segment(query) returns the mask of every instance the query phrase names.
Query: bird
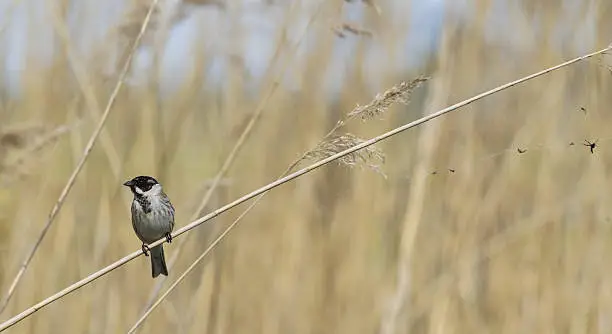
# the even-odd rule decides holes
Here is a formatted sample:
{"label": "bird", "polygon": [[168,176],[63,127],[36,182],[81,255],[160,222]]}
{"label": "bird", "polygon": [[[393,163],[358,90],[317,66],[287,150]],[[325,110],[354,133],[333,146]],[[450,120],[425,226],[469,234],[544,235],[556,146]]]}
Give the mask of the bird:
{"label": "bird", "polygon": [[168,276],[168,270],[165,261],[163,246],[162,244],[156,246],[150,249],[147,245],[158,240],[164,236],[167,242],[171,244],[172,238],[171,233],[174,227],[174,220],[175,210],[169,198],[164,192],[160,183],[154,178],[150,176],[138,176],[122,184],[129,188],[133,194],[133,198],[131,206],[131,216],[133,228],[137,236],[142,242],[142,250],[145,256],[149,256],[149,250],[151,254],[152,277],[154,278],[160,275]]}

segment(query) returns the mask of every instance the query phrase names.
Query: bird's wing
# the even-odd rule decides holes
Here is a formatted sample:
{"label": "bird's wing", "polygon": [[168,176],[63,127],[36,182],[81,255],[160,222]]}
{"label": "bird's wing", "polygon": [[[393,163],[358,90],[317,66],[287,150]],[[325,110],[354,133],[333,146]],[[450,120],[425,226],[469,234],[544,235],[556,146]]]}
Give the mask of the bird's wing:
{"label": "bird's wing", "polygon": [[136,201],[134,200],[132,201],[131,210],[131,215],[132,225],[134,230],[136,234],[139,238],[140,240],[140,234],[136,224],[136,218],[138,214],[136,206]]}
{"label": "bird's wing", "polygon": [[162,200],[170,209],[170,213],[171,219],[170,217],[171,230],[173,230],[175,221],[175,209],[172,204],[170,200],[167,195],[163,192],[162,193]]}

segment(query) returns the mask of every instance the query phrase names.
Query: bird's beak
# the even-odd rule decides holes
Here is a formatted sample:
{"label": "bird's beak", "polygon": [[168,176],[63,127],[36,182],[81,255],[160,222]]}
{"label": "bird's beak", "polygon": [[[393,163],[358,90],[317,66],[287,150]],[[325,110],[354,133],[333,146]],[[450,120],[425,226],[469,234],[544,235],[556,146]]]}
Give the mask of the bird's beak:
{"label": "bird's beak", "polygon": [[127,181],[124,183],[123,184],[124,186],[131,187],[133,184],[131,180]]}

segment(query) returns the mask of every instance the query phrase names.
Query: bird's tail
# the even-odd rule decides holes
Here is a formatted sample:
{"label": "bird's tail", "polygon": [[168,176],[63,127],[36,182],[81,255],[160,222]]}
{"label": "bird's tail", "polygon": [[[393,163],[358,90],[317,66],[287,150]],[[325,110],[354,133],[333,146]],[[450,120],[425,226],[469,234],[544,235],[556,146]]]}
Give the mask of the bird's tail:
{"label": "bird's tail", "polygon": [[154,278],[161,274],[167,276],[168,274],[168,270],[165,261],[163,246],[161,244],[150,249],[151,262],[152,268],[152,277]]}

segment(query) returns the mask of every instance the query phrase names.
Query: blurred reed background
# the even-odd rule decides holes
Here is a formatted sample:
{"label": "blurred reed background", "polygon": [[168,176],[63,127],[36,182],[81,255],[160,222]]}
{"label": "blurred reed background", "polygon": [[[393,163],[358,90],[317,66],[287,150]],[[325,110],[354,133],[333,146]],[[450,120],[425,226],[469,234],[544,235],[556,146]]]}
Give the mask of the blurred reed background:
{"label": "blurred reed background", "polygon": [[[612,332],[612,270],[607,257],[612,251],[611,197],[608,188],[612,178],[611,89],[612,55],[594,58],[495,95],[380,144],[386,158],[380,173],[367,168],[330,165],[271,192],[144,324],[143,333],[606,333]],[[263,108],[251,135],[205,209],[204,214],[275,179],[297,158],[314,147],[342,116],[391,86],[426,73],[433,78],[413,92],[410,105],[395,105],[374,120],[349,122],[345,130],[365,139],[493,87],[612,43],[612,4],[608,1],[510,0],[437,1],[445,12],[437,16],[411,16],[410,1],[203,1],[185,1],[177,6],[167,2],[155,16],[134,69],[121,93],[100,138],[59,215],[0,319],[4,320],[92,272],[141,247],[128,217],[131,195],[120,183],[138,174],[156,175],[178,210],[177,227],[185,225],[255,110]],[[106,2],[30,1],[5,0],[0,17],[1,58],[5,67],[0,109],[0,289],[4,295],[91,135],[150,2],[137,0],[113,9]],[[139,317],[154,286],[148,258],[141,257],[46,308],[7,331],[11,333],[118,333],[127,331]],[[176,278],[243,209],[245,204],[193,231],[165,285]],[[192,39],[168,46],[172,30],[187,20],[196,26]],[[406,33],[425,38],[435,52],[412,52],[405,44]],[[9,47],[13,38],[27,38],[29,45],[16,59]],[[440,20],[440,32],[419,30],[418,20]],[[267,39],[248,39],[252,25],[271,31]],[[269,56],[270,66],[251,66],[261,54],[253,51],[253,43]],[[96,25],[102,16],[114,18],[108,30]],[[212,32],[220,36],[221,45],[199,37]],[[164,248],[169,259],[183,236]],[[188,48],[186,60],[169,51],[174,48]],[[593,155],[582,143],[599,139]]]}

